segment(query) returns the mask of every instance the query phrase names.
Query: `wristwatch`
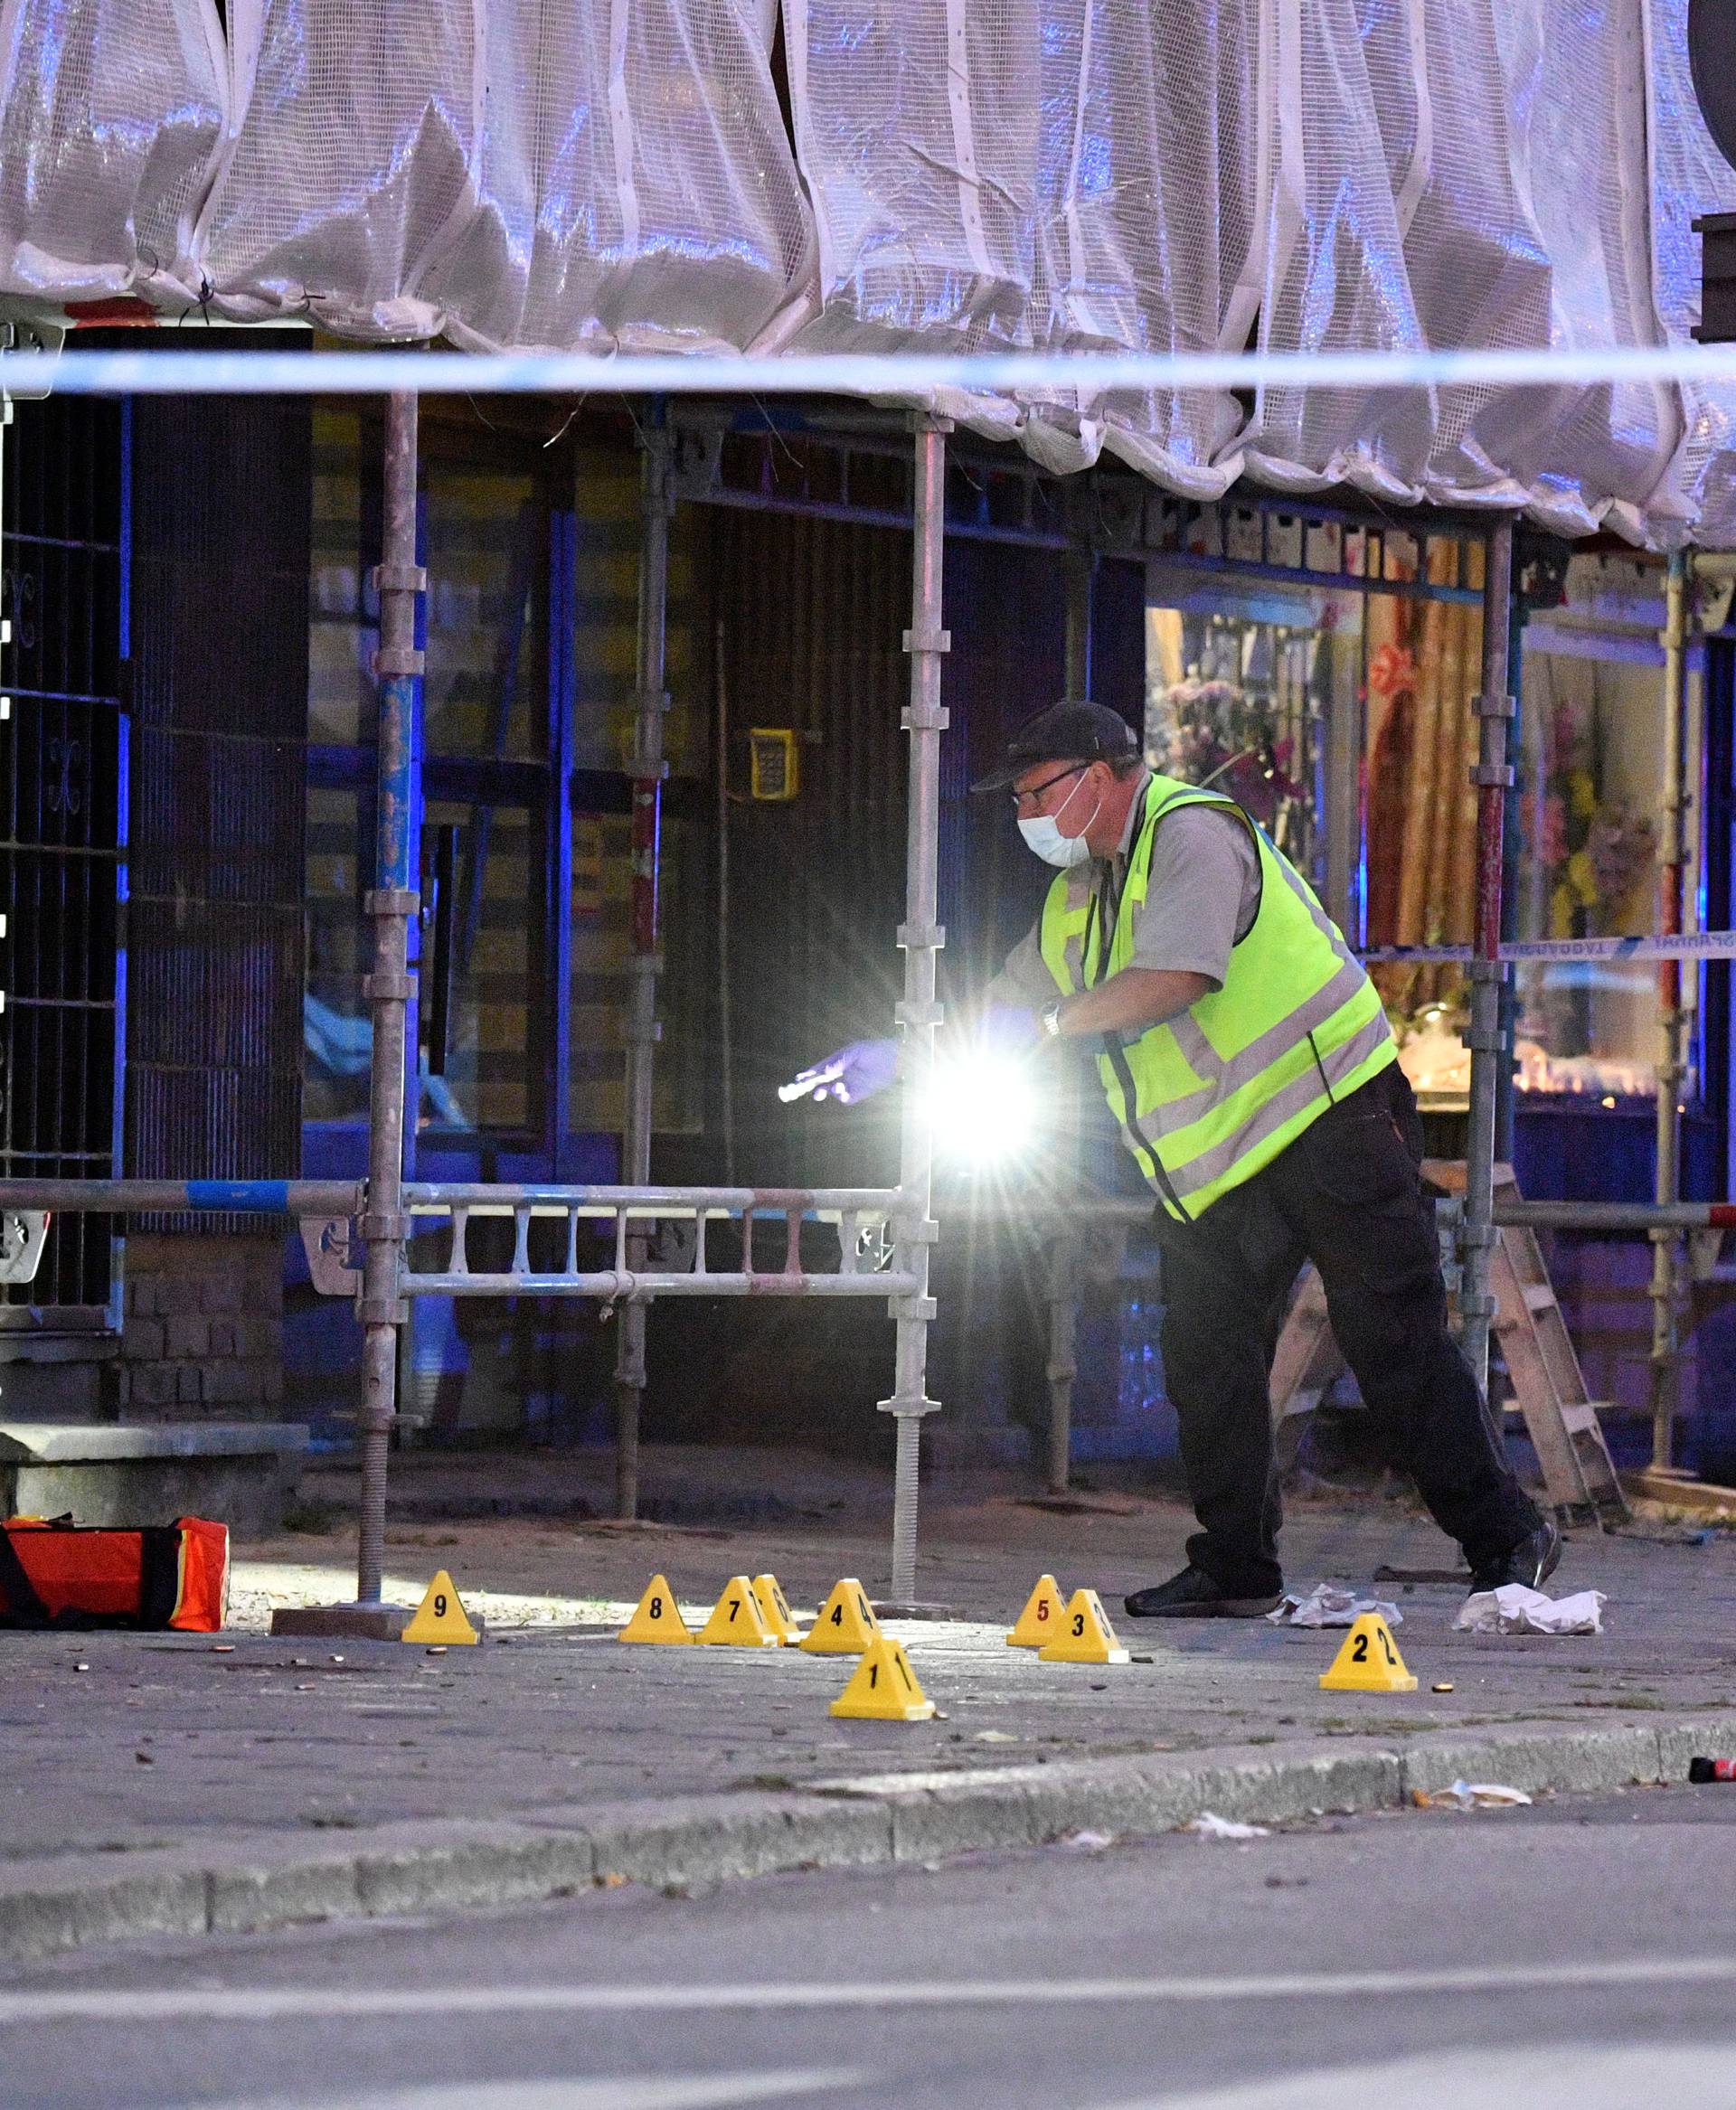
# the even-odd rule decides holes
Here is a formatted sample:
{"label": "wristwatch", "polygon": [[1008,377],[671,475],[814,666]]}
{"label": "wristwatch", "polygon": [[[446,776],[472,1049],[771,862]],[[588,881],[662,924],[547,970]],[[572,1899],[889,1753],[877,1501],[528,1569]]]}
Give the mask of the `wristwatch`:
{"label": "wristwatch", "polygon": [[1061,998],[1056,998],[1043,1005],[1037,1014],[1044,1037],[1054,1039],[1061,1038],[1061,1016],[1063,1002]]}

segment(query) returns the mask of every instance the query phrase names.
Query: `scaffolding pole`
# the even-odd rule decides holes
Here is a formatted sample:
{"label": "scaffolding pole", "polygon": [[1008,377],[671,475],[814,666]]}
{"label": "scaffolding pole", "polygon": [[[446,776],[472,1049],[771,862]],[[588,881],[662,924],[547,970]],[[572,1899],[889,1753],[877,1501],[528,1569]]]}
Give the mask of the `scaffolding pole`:
{"label": "scaffolding pole", "polygon": [[417,604],[427,580],[417,562],[418,403],[414,394],[396,393],[388,398],[384,451],[382,557],[378,574],[380,617],[375,885],[364,905],[374,924],[374,966],[364,986],[372,1014],[368,1210],[361,1223],[364,1258],[362,1311],[364,1352],[361,1429],[363,1454],[357,1598],[363,1606],[380,1604],[388,1450],[395,1408],[399,1332],[408,1314],[401,1286],[407,1223],[401,1205],[408,1014],[413,989],[408,965],[409,927],[420,906],[414,880],[415,722],[424,662],[415,642]]}
{"label": "scaffolding pole", "polygon": [[927,1396],[928,1330],[937,1309],[929,1290],[930,1254],[938,1229],[931,1218],[932,1130],[922,1088],[931,1070],[941,1008],[937,999],[937,965],[945,935],[938,921],[940,738],[948,720],[940,702],[942,657],[949,649],[949,635],[941,628],[946,442],[952,420],[923,412],[914,419],[914,514],[911,622],[902,642],[910,660],[910,700],[902,721],[910,739],[906,912],[897,937],[905,956],[905,994],[896,1011],[902,1097],[899,1218],[893,1267],[916,1286],[891,1303],[896,1324],[894,1390],[879,1407],[895,1418],[896,1439],[891,1600],[898,1605],[914,1603],[921,1422],[939,1404]]}
{"label": "scaffolding pole", "polygon": [[402,1198],[409,1010],[415,986],[409,969],[409,930],[420,901],[414,881],[413,818],[418,807],[416,728],[424,658],[416,643],[417,607],[427,576],[417,561],[418,398],[403,391],[387,398],[383,462],[383,535],[376,580],[379,606],[375,871],[363,908],[373,927],[373,969],[363,984],[372,1026],[367,1201],[358,1228],[363,1256],[359,1314],[363,1328],[363,1386],[359,1422],[362,1474],[355,1604],[275,1614],[273,1632],[398,1634],[410,1612],[381,1601],[389,1446],[395,1416],[400,1335],[409,1312],[403,1290],[404,1248],[409,1226]]}
{"label": "scaffolding pole", "polygon": [[1505,870],[1505,807],[1514,772],[1507,758],[1508,733],[1515,705],[1508,689],[1514,530],[1510,518],[1492,526],[1487,541],[1483,615],[1483,681],[1475,706],[1479,721],[1479,758],[1470,775],[1477,789],[1477,885],[1471,975],[1470,1080],[1465,1207],[1458,1239],[1461,1265],[1461,1344],[1478,1387],[1486,1398],[1490,1331],[1495,1305],[1489,1293],[1490,1254],[1497,1233],[1492,1223],[1497,1075],[1504,1045],[1501,1026],[1502,992],[1510,970],[1499,957]]}
{"label": "scaffolding pole", "polygon": [[[642,1186],[649,1182],[654,1118],[655,1050],[659,1035],[656,994],[662,966],[659,891],[662,787],[668,771],[663,739],[670,700],[665,686],[669,523],[674,507],[670,438],[661,405],[656,405],[643,434],[635,739],[627,772],[632,779],[630,912],[622,1182]],[[617,1369],[617,1517],[630,1521],[637,1515],[640,1413],[646,1380],[646,1306],[630,1299],[620,1306]],[[643,1231],[627,1239],[628,1267],[643,1270],[647,1245]]]}
{"label": "scaffolding pole", "polygon": [[[1080,1233],[1068,1222],[1056,1225],[1048,1258],[1047,1295],[1049,1326],[1046,1372],[1049,1392],[1047,1488],[1053,1494],[1068,1492],[1071,1477],[1072,1392],[1077,1374],[1076,1346]],[[1069,518],[1071,539],[1065,563],[1065,695],[1071,699],[1090,699],[1093,675],[1093,592],[1096,561],[1090,537],[1082,478],[1070,487]],[[1077,1179],[1080,1136],[1079,1079],[1076,1066],[1067,1065],[1055,1081],[1061,1097],[1060,1112],[1064,1132],[1061,1168],[1071,1182]]]}
{"label": "scaffolding pole", "polygon": [[[1689,576],[1686,554],[1675,551],[1668,558],[1664,653],[1664,743],[1657,929],[1661,937],[1676,937],[1684,928],[1684,875],[1686,860],[1686,807],[1684,718]],[[1675,1422],[1679,1406],[1678,1317],[1682,1239],[1673,1229],[1658,1228],[1650,1232],[1653,1252],[1651,1282],[1652,1333],[1648,1371],[1654,1471],[1673,1470]],[[1656,1090],[1655,1203],[1663,1210],[1680,1200],[1681,1168],[1679,1102],[1684,1074],[1683,978],[1680,960],[1669,958],[1658,966],[1658,1022],[1660,1046]]]}
{"label": "scaffolding pole", "polygon": [[1086,488],[1080,477],[1069,487],[1068,520],[1070,539],[1065,561],[1065,629],[1064,695],[1071,700],[1090,700],[1092,694],[1093,671],[1092,597],[1097,557],[1090,538]]}

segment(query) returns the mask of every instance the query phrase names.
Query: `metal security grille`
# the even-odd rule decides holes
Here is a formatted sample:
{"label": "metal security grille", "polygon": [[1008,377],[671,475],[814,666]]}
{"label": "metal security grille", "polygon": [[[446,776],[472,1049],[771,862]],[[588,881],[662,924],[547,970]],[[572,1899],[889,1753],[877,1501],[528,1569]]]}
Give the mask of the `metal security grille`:
{"label": "metal security grille", "polygon": [[[122,409],[110,403],[50,401],[20,404],[4,432],[3,610],[11,637],[0,649],[0,682],[10,699],[10,719],[0,726],[0,909],[6,921],[0,957],[0,1170],[5,1177],[107,1177],[116,1173],[118,1024],[125,990],[118,916],[125,896],[124,830],[127,724],[119,704],[126,624]],[[36,1282],[0,1291],[0,1332],[94,1331],[118,1323],[108,1218],[70,1213],[55,1218]]]}
{"label": "metal security grille", "polygon": [[307,405],[230,398],[197,402],[143,399],[133,412],[135,528],[131,547],[134,749],[129,835],[131,879],[126,1171],[137,1176],[293,1177],[299,1165],[304,964],[309,446]]}

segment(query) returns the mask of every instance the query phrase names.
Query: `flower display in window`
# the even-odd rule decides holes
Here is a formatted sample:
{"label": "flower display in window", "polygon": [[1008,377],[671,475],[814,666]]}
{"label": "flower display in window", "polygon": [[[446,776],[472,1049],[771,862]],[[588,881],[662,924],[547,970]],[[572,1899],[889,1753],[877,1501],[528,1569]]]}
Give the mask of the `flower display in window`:
{"label": "flower display in window", "polygon": [[1266,829],[1274,830],[1281,803],[1303,798],[1303,787],[1290,774],[1294,762],[1291,739],[1280,736],[1278,714],[1270,698],[1227,681],[1192,674],[1164,691],[1154,762],[1165,774],[1227,792]]}

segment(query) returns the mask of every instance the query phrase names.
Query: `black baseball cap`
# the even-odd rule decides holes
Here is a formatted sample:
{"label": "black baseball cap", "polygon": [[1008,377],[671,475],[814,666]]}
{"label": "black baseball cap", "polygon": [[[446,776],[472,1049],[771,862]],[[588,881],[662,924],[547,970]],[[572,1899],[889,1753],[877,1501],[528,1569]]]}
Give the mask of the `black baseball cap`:
{"label": "black baseball cap", "polygon": [[1109,707],[1087,701],[1064,700],[1043,708],[1024,721],[1014,732],[996,768],[971,786],[974,795],[1006,789],[1032,767],[1047,761],[1120,764],[1138,758],[1139,748],[1131,726]]}

